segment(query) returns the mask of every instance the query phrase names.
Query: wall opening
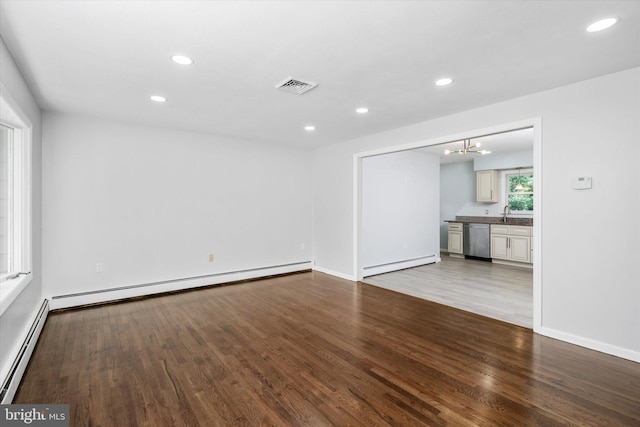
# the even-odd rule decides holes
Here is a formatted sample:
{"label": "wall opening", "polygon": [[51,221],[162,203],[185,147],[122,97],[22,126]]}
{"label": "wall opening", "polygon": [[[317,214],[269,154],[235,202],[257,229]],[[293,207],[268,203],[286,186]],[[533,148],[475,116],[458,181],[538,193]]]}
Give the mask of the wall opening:
{"label": "wall opening", "polygon": [[533,330],[537,331],[542,326],[542,285],[541,281],[542,261],[541,246],[542,214],[541,196],[543,191],[542,184],[542,156],[541,117],[480,129],[471,130],[456,134],[395,146],[354,154],[353,160],[354,184],[353,248],[354,266],[353,276],[360,282],[365,276],[363,260],[363,197],[363,160],[370,157],[434,146],[456,141],[528,128],[533,128],[533,166],[535,173],[536,192],[534,196],[534,201],[536,208],[533,214],[533,239],[535,243],[533,250]]}

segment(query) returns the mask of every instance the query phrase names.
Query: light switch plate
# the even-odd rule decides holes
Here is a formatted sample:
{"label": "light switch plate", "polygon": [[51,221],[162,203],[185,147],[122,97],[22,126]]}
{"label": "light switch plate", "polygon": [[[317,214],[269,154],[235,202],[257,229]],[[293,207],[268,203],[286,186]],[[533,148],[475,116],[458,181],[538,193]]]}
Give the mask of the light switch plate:
{"label": "light switch plate", "polygon": [[590,177],[577,177],[572,179],[572,188],[578,190],[592,189],[592,178]]}

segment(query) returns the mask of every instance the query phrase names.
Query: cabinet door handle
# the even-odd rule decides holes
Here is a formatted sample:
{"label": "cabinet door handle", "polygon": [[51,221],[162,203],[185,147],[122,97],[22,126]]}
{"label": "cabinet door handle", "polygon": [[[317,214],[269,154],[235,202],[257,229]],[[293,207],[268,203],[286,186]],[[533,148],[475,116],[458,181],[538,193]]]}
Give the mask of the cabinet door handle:
{"label": "cabinet door handle", "polygon": [[507,240],[507,248],[510,248],[510,237],[508,237]]}

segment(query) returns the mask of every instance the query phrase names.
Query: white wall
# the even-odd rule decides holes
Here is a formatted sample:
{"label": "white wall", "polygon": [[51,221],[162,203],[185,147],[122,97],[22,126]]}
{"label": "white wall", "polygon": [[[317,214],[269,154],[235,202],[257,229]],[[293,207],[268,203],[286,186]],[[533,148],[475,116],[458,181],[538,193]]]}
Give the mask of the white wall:
{"label": "white wall", "polygon": [[[311,261],[311,239],[310,152],[181,131],[146,127],[81,116],[46,112],[44,116],[44,201],[44,294],[52,297],[222,273]],[[96,296],[102,300],[132,295],[120,292]],[[104,272],[96,273],[97,262],[104,263]],[[151,293],[165,288],[149,288],[139,293]],[[66,305],[56,297],[54,306]],[[205,278],[201,284],[214,283],[213,279]],[[208,254],[214,254],[214,263],[208,262]]]}
{"label": "white wall", "polygon": [[32,199],[31,203],[32,215],[32,280],[0,318],[0,381],[4,381],[4,376],[15,358],[43,300],[42,293],[42,247],[41,243],[42,199],[41,175],[42,142],[41,111],[2,39],[0,39],[0,80],[13,99],[31,122],[32,126]]}
{"label": "white wall", "polygon": [[498,154],[493,154],[482,156],[478,156],[474,158],[474,171],[494,169],[511,169],[521,167],[533,167],[533,148],[531,150]]}
{"label": "white wall", "polygon": [[[640,288],[637,284],[640,276],[640,224],[638,220],[640,176],[636,171],[640,156],[640,124],[640,68],[609,75],[370,136],[317,149],[314,153],[314,259],[320,268],[346,276],[352,275],[354,270],[353,235],[353,154],[360,152],[424,140],[435,139],[477,130],[538,117],[542,117],[542,196],[540,210],[541,243],[542,323],[540,332],[604,351],[640,361]],[[576,176],[593,176],[593,190],[584,191],[571,190],[571,178]],[[614,232],[613,223],[622,225],[622,230]]]}
{"label": "white wall", "polygon": [[[415,151],[404,151],[390,154],[367,157],[362,160],[362,264],[364,268],[414,259],[427,256],[439,255],[438,223],[439,219],[439,156]],[[392,267],[386,271],[398,269]]]}
{"label": "white wall", "polygon": [[440,165],[440,248],[444,249],[448,249],[448,223],[445,223],[446,220],[454,220],[459,210],[465,205],[474,201],[476,197],[476,175],[473,166],[473,161],[465,161]]}

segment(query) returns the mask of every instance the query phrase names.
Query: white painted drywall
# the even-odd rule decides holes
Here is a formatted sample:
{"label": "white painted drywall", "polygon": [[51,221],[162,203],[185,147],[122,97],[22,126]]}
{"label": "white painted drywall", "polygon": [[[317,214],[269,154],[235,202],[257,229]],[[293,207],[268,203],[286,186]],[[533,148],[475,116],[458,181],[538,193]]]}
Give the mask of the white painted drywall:
{"label": "white painted drywall", "polygon": [[[362,152],[448,136],[538,117],[542,117],[542,183],[541,223],[541,243],[542,333],[640,361],[640,288],[637,284],[640,276],[640,224],[638,220],[640,177],[636,169],[640,158],[640,67],[629,70],[530,95],[350,141],[316,149],[313,158],[314,212],[314,258],[318,267],[347,276],[354,273],[353,230],[353,154]],[[571,179],[578,176],[592,176],[594,189],[580,191],[571,189]],[[613,223],[623,226],[619,232],[612,229]]]}
{"label": "white painted drywall", "polygon": [[[46,112],[43,119],[44,131],[43,171],[44,187],[44,291],[47,296],[56,296],[293,263],[311,260],[311,157],[309,151],[237,140],[190,132],[133,125],[119,122],[67,114]],[[104,272],[96,272],[96,263],[103,263]],[[208,254],[214,254],[214,262],[208,262]]]}
{"label": "white painted drywall", "polygon": [[533,148],[532,150],[498,154],[500,153],[474,157],[474,171],[494,169],[511,169],[519,167],[533,167]]}
{"label": "white painted drywall", "polygon": [[31,239],[32,255],[32,280],[4,313],[0,317],[0,381],[3,381],[24,340],[42,302],[42,253],[41,234],[42,208],[42,176],[41,172],[42,142],[41,111],[30,90],[2,39],[0,39],[0,81],[8,93],[31,122],[32,126],[32,225]]}
{"label": "white painted drywall", "polygon": [[465,161],[456,163],[440,164],[440,248],[444,249],[448,249],[448,224],[443,221],[454,220],[459,210],[466,204],[474,201],[476,197],[476,175],[473,166],[473,161]]}
{"label": "white painted drywall", "polygon": [[[405,151],[389,154],[362,158],[362,223],[361,228],[362,238],[362,268],[400,262],[427,256],[439,255],[438,223],[439,219],[439,156],[416,151]],[[398,268],[390,267],[388,272]]]}

